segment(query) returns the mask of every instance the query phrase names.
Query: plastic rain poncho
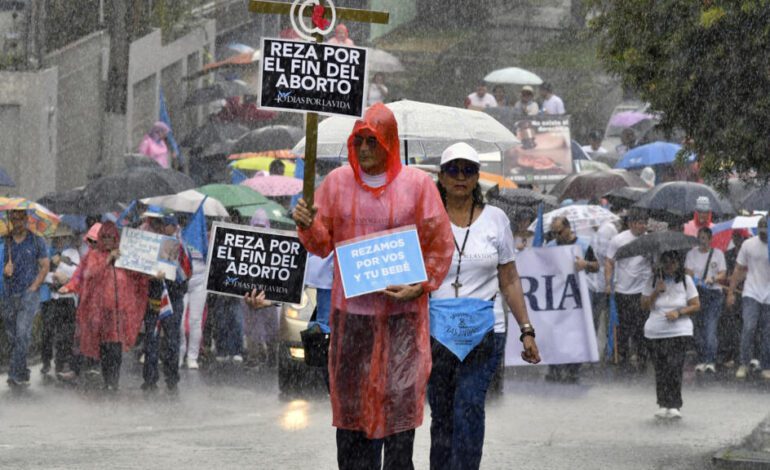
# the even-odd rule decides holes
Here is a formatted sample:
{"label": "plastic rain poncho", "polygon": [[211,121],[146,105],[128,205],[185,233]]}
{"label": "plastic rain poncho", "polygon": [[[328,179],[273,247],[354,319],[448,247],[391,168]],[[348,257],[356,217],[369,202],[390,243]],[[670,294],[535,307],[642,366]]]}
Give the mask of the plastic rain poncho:
{"label": "plastic rain poncho", "polygon": [[[348,142],[350,165],[337,169],[330,173],[316,192],[317,214],[310,229],[299,231],[300,239],[308,251],[325,258],[339,242],[385,230],[414,224],[417,228],[428,278],[424,285],[425,294],[412,302],[394,302],[380,292],[345,300],[338,268],[336,262],[332,292],[331,339],[329,355],[329,377],[334,427],[364,432],[368,438],[374,439],[417,428],[422,423],[425,392],[431,366],[431,353],[429,337],[428,293],[438,288],[447,272],[454,249],[450,224],[435,184],[425,172],[401,165],[397,124],[391,111],[379,102],[368,109],[363,120],[357,121]],[[357,149],[352,145],[353,135],[368,128],[387,152],[386,184],[378,188],[367,187],[360,176]]]}

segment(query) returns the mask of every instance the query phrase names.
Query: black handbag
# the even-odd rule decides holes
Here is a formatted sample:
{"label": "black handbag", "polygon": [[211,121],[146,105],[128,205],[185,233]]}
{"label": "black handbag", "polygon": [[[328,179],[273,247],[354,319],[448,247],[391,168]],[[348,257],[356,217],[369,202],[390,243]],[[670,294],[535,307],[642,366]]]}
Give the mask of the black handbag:
{"label": "black handbag", "polygon": [[[304,360],[306,365],[313,367],[326,367],[328,363],[328,353],[330,342],[330,333],[325,333],[317,324],[300,332],[301,339],[304,351]],[[311,322],[315,320],[317,309],[315,309],[310,319]]]}

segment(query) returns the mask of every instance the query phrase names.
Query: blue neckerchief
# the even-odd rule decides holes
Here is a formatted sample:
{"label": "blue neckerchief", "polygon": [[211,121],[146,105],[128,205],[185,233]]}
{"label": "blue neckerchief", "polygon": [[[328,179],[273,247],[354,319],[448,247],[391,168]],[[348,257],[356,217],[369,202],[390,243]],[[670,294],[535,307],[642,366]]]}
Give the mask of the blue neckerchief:
{"label": "blue neckerchief", "polygon": [[445,346],[462,361],[483,339],[487,333],[494,328],[495,318],[492,301],[472,298],[450,298],[446,299],[430,299],[430,335]]}

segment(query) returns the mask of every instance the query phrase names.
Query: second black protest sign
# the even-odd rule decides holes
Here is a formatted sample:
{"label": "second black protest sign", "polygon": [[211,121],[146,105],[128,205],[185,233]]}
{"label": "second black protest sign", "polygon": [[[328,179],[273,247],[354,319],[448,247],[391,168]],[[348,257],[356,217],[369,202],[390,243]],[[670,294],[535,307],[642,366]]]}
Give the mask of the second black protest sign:
{"label": "second black protest sign", "polygon": [[265,292],[267,300],[290,303],[300,303],[304,286],[304,281],[307,253],[294,232],[257,228],[216,222],[212,228],[212,237],[209,248],[207,274],[207,290],[224,295],[242,296],[254,289]]}

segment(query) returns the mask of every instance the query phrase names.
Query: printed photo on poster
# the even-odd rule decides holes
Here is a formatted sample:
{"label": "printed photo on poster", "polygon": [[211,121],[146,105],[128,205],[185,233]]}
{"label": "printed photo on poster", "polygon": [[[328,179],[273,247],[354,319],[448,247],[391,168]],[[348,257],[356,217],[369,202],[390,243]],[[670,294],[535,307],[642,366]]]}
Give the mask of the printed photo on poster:
{"label": "printed photo on poster", "polygon": [[212,227],[209,248],[206,278],[208,291],[217,294],[241,297],[254,289],[265,292],[266,299],[274,302],[299,303],[302,296],[307,258],[307,252],[301,244],[295,232],[277,230],[215,222]]}
{"label": "printed photo on poster", "polygon": [[119,249],[120,256],[116,261],[115,266],[121,268],[139,272],[154,276],[162,270],[167,280],[175,280],[178,265],[180,245],[176,238],[162,235],[143,230],[123,227]]}
{"label": "printed photo on poster", "polygon": [[569,120],[569,116],[523,116],[513,122],[513,130],[521,144],[506,150],[503,160],[504,175],[517,182],[554,182],[573,172]]}
{"label": "printed photo on poster", "polygon": [[297,112],[315,112],[323,114],[362,117],[365,104],[365,93],[367,82],[367,60],[368,52],[366,48],[268,38],[262,38],[259,105],[261,108]]}

